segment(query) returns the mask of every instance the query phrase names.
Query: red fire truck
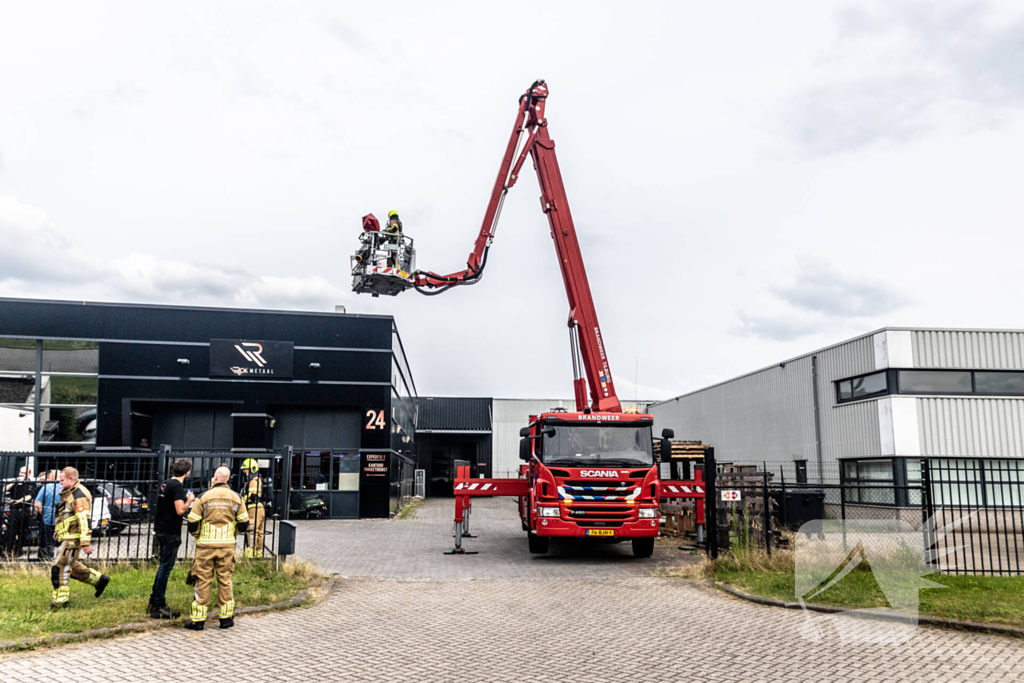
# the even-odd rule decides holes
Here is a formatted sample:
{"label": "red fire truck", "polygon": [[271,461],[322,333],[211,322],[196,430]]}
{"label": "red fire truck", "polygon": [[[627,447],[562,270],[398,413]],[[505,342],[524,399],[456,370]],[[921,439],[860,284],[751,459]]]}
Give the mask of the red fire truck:
{"label": "red fire truck", "polygon": [[[517,479],[471,479],[468,467],[461,467],[453,487],[456,499],[455,554],[465,554],[461,541],[467,530],[467,518],[472,496],[518,496],[522,521],[531,553],[546,553],[550,537],[586,537],[598,539],[631,540],[635,556],[650,557],[659,528],[659,499],[666,496],[697,499],[697,524],[703,524],[704,487],[702,481],[660,481],[653,445],[653,419],[650,415],[624,413],[617,397],[591,292],[545,114],[548,86],[539,79],[520,97],[515,122],[481,228],[464,270],[445,275],[400,267],[414,256],[413,250],[379,235],[373,215],[365,216],[363,246],[353,259],[354,292],[394,295],[411,287],[425,294],[437,294],[457,286],[475,284],[482,277],[506,193],[517,183],[526,158],[531,158],[539,180],[541,209],[547,216],[569,304],[568,323],[574,373],[575,412],[552,412],[533,417],[521,431],[520,458],[525,462]],[[664,429],[662,448],[674,434]],[[387,264],[375,259],[374,254],[390,259]]]}

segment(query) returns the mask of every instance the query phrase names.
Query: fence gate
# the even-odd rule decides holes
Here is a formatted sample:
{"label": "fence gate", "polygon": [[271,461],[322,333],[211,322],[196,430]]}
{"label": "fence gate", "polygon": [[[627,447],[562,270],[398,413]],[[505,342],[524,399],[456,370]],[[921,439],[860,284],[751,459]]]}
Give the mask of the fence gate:
{"label": "fence gate", "polygon": [[[0,453],[0,561],[50,562],[55,545],[52,525],[59,494],[58,471],[69,466],[78,469],[80,482],[90,491],[93,500],[90,517],[94,551],[90,559],[111,562],[141,562],[153,558],[156,552],[153,521],[160,482],[171,476],[172,463],[179,458],[191,459],[192,470],[184,482],[185,489],[194,491],[197,497],[209,489],[214,471],[221,465],[227,465],[232,473],[229,486],[244,498],[251,473],[243,471],[243,462],[250,458],[257,460],[262,487],[261,499],[265,516],[261,549],[263,555],[272,554],[276,537],[278,508],[275,482],[280,481],[280,462],[274,453],[175,453],[163,448],[160,452],[68,452]],[[184,533],[179,557],[192,557],[195,549],[194,539]],[[244,548],[259,541],[258,534],[250,534],[239,543]],[[41,510],[37,511],[35,503],[38,499]]]}

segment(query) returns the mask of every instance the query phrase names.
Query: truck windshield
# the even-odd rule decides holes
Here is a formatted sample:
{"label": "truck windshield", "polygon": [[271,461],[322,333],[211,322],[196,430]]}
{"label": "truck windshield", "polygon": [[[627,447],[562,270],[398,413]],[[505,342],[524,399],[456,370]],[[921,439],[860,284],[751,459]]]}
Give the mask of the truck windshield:
{"label": "truck windshield", "polygon": [[548,432],[543,439],[541,460],[547,465],[558,465],[575,467],[604,465],[615,466],[653,466],[652,431],[650,426],[637,427],[629,426],[600,426],[587,424],[583,425],[562,425],[544,427]]}

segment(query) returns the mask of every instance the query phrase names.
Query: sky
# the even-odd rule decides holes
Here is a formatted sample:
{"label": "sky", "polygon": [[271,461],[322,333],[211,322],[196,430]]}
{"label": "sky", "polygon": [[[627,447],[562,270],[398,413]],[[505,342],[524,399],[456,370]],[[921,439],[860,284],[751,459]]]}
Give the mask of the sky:
{"label": "sky", "polygon": [[1024,11],[1018,2],[811,2],[219,3],[8,3],[0,11],[0,296],[325,311],[394,315],[421,396],[571,397],[566,297],[534,177],[524,177],[509,194],[482,282],[431,298],[412,292],[376,299],[352,293],[349,262],[365,215],[399,211],[421,268],[446,273],[462,269],[479,228],[522,92],[538,77],[550,84],[547,114],[620,398],[665,399],[885,326],[1024,329],[1021,311],[1024,196]]}

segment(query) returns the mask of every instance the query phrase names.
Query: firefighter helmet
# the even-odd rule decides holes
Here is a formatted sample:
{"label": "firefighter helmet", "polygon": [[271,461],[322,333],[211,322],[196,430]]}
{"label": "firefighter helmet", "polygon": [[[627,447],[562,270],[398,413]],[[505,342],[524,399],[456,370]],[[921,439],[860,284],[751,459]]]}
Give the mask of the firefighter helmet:
{"label": "firefighter helmet", "polygon": [[388,214],[389,220],[396,219],[399,217],[398,214],[397,210],[391,209]]}
{"label": "firefighter helmet", "polygon": [[258,473],[260,468],[260,467],[256,459],[249,458],[242,462],[242,469],[247,470],[252,473]]}

